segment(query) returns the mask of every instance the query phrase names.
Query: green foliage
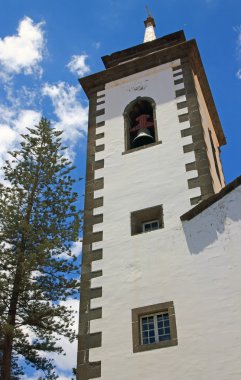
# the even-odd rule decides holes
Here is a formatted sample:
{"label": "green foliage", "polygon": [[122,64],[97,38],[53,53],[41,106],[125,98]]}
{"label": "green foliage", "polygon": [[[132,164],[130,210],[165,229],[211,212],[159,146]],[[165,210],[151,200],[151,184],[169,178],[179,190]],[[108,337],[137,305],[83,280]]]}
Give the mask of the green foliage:
{"label": "green foliage", "polygon": [[[74,180],[70,174],[74,168],[64,154],[64,149],[61,144],[61,133],[52,128],[46,119],[41,119],[39,125],[32,129],[28,129],[29,133],[24,135],[20,150],[11,153],[12,160],[7,161],[4,168],[5,180],[6,185],[0,184],[0,256],[0,341],[3,348],[3,363],[7,364],[7,356],[11,350],[12,373],[17,379],[21,372],[16,359],[20,356],[37,370],[43,370],[44,379],[56,379],[53,363],[45,357],[44,352],[63,352],[62,347],[58,346],[57,335],[61,334],[71,340],[75,337],[71,327],[74,321],[74,314],[62,302],[75,295],[79,285],[77,280],[79,269],[76,264],[76,259],[71,252],[72,243],[78,239],[82,213],[75,207],[79,196],[73,190]],[[2,377],[7,379],[6,374],[2,371]]]}

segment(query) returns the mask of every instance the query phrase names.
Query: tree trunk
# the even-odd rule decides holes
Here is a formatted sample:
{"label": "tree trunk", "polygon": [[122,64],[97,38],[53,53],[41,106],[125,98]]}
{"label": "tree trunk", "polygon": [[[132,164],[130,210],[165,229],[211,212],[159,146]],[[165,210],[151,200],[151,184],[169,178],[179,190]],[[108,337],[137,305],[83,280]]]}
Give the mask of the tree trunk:
{"label": "tree trunk", "polygon": [[10,380],[11,378],[11,363],[12,351],[13,337],[13,333],[8,333],[4,335],[3,350],[2,366],[1,371],[1,379],[4,380]]}
{"label": "tree trunk", "polygon": [[6,330],[3,334],[3,352],[2,361],[1,376],[1,380],[11,380],[11,370],[12,354],[14,334],[15,324],[16,322],[17,306],[20,290],[21,285],[22,271],[23,259],[22,255],[20,255],[15,275],[14,282],[13,290],[8,313],[7,326]]}

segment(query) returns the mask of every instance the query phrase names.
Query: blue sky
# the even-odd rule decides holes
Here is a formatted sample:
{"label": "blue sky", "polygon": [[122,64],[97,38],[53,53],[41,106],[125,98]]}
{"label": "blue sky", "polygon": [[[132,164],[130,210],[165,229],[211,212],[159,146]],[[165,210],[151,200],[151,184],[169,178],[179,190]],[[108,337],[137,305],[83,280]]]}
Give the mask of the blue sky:
{"label": "blue sky", "polygon": [[[146,17],[145,5],[148,4],[157,24],[156,33],[158,37],[183,29],[188,39],[196,38],[228,144],[222,148],[221,155],[227,184],[241,173],[241,0],[170,0],[166,1],[148,0],[89,0],[88,2],[79,0],[0,0],[0,166],[5,159],[8,150],[14,149],[19,141],[19,135],[24,132],[26,126],[31,126],[37,123],[41,114],[52,120],[53,124],[64,131],[64,142],[69,148],[69,156],[76,161],[78,176],[85,176],[85,154],[88,102],[78,83],[77,78],[103,69],[101,56],[141,43],[144,35],[144,26],[143,21]],[[69,378],[68,368],[75,366],[76,347],[63,342],[67,352],[67,357],[56,359],[61,380]],[[81,244],[73,246],[76,252],[80,254]],[[80,194],[84,193],[83,180],[80,189]],[[77,308],[77,303],[73,301],[73,307]],[[34,375],[26,378],[35,379]]]}

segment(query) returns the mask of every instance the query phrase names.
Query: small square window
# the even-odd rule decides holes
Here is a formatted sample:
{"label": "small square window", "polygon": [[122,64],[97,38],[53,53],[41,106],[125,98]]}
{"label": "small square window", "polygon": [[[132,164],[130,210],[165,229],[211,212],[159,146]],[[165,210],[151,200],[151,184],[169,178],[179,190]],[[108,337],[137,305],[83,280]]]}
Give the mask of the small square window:
{"label": "small square window", "polygon": [[133,352],[138,352],[147,350],[173,346],[178,344],[177,339],[177,335],[175,318],[175,314],[173,302],[164,303],[138,308],[132,310],[132,322],[133,344]]}
{"label": "small square window", "polygon": [[148,232],[154,230],[159,229],[159,221],[157,220],[152,221],[143,223],[143,232]]}
{"label": "small square window", "polygon": [[131,235],[142,234],[140,233],[153,231],[164,227],[163,214],[163,209],[162,205],[157,205],[159,206],[155,206],[148,208],[144,209],[135,211],[131,213]]}

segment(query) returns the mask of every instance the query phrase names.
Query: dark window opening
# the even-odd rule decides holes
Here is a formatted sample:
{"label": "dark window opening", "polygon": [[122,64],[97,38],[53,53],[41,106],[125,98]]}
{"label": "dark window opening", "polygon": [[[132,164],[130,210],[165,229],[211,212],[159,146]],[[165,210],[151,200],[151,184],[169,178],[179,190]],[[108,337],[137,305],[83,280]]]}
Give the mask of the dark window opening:
{"label": "dark window opening", "polygon": [[150,232],[164,227],[163,209],[162,205],[152,207],[132,212],[131,215],[131,235],[142,234],[140,233]]}
{"label": "dark window opening", "polygon": [[157,141],[157,136],[155,124],[154,109],[154,102],[143,98],[139,98],[130,104],[127,108],[124,114],[125,118],[126,138],[126,150],[132,149],[151,144]]}

